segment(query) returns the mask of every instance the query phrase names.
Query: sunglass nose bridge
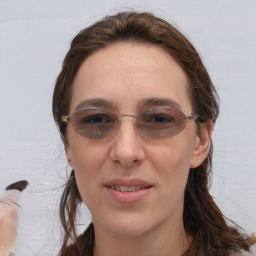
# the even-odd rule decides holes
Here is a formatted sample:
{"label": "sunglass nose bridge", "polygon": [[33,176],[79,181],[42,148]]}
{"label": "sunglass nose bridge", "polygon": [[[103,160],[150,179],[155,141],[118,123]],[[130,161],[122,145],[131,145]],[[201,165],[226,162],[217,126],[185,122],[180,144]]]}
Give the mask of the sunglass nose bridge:
{"label": "sunglass nose bridge", "polygon": [[136,118],[139,116],[136,114],[118,114],[118,118],[125,117],[129,117]]}
{"label": "sunglass nose bridge", "polygon": [[[114,114],[116,115],[116,119],[114,125],[114,129],[118,129],[122,122],[125,121],[130,121],[134,119],[136,119],[136,123],[137,123],[137,119],[139,115],[135,114]],[[127,117],[128,119],[125,118]],[[130,119],[131,118],[133,119]]]}

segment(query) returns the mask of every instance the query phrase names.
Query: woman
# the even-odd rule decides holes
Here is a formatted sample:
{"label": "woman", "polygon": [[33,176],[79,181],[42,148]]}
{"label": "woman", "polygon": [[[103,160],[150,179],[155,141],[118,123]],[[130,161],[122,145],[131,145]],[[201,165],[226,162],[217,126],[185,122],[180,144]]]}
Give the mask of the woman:
{"label": "woman", "polygon": [[[167,22],[148,13],[125,12],[109,16],[80,32],[73,40],[63,63],[62,70],[57,79],[53,99],[53,114],[63,140],[69,165],[74,168],[67,183],[61,200],[60,215],[65,233],[60,255],[92,255],[96,256],[121,255],[221,255],[232,255],[244,251],[248,252],[255,239],[240,233],[235,224],[229,225],[208,191],[208,182],[211,173],[212,155],[211,132],[218,115],[217,94],[209,76],[197,52],[190,42],[176,29]],[[76,218],[79,205],[84,202],[92,214],[92,223],[82,235],[76,234]]]}

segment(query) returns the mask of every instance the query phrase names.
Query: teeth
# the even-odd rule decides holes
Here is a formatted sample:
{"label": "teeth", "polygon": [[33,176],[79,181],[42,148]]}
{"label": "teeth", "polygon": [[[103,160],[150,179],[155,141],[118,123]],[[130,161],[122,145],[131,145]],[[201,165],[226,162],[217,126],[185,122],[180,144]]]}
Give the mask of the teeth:
{"label": "teeth", "polygon": [[122,186],[120,186],[120,190],[124,192],[127,192],[128,191],[128,187]]}
{"label": "teeth", "polygon": [[132,192],[140,189],[144,189],[147,187],[141,186],[111,186],[111,188],[119,191],[126,192]]}
{"label": "teeth", "polygon": [[135,191],[135,187],[128,187],[128,191],[131,192],[131,191]]}

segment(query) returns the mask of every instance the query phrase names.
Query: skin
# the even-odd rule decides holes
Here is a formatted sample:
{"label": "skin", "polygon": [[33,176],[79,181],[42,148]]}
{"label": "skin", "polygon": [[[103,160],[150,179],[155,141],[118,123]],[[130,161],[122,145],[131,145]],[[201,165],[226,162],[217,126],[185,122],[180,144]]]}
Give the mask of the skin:
{"label": "skin", "polygon": [[3,256],[9,256],[11,251],[13,248],[16,239],[17,231],[18,208],[18,203],[20,195],[20,192],[16,190],[10,190],[5,193],[5,195],[0,200],[0,255]]}
{"label": "skin", "polygon": [[[96,244],[94,254],[99,256],[118,255],[181,255],[189,246],[190,237],[185,233],[182,219],[184,198],[184,192],[190,168],[194,168],[200,165],[207,155],[210,143],[211,128],[210,124],[201,127],[200,134],[197,134],[195,121],[188,121],[184,130],[174,137],[162,139],[151,139],[140,134],[135,125],[136,119],[128,117],[124,117],[117,132],[110,136],[99,140],[89,140],[76,134],[69,123],[67,129],[67,136],[66,153],[69,164],[74,168],[78,188],[84,202],[91,212],[95,228]],[[126,42],[113,44],[90,55],[83,63],[77,73],[73,83],[70,114],[85,100],[96,98],[102,98],[114,104],[104,109],[121,114],[135,114],[152,107],[143,105],[143,100],[150,98],[168,98],[179,104],[181,109],[187,116],[193,113],[188,91],[189,83],[187,76],[178,63],[163,49],[158,46],[147,44]],[[130,180],[135,178],[148,182],[152,185],[151,189],[141,200],[131,203],[118,203],[110,197],[103,185],[107,180],[120,179]],[[160,107],[169,107],[167,104]]]}

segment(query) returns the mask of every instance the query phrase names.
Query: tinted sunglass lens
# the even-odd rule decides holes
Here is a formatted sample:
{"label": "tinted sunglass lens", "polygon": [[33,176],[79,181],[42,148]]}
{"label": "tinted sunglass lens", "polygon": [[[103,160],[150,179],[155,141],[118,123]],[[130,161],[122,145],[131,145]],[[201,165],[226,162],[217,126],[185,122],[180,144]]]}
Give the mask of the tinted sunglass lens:
{"label": "tinted sunglass lens", "polygon": [[138,124],[139,128],[143,134],[150,138],[157,139],[165,138],[174,136],[181,132],[185,127],[186,123],[186,118],[184,114],[182,112],[174,110],[168,109],[158,109],[156,110],[149,110],[142,113],[141,114]]}
{"label": "tinted sunglass lens", "polygon": [[71,121],[72,121],[74,129],[77,133],[84,137],[91,139],[99,139],[108,136],[112,133],[115,128],[115,124],[116,120],[115,114],[112,113],[107,111],[95,110],[85,110],[83,111],[79,111],[73,114]]}

